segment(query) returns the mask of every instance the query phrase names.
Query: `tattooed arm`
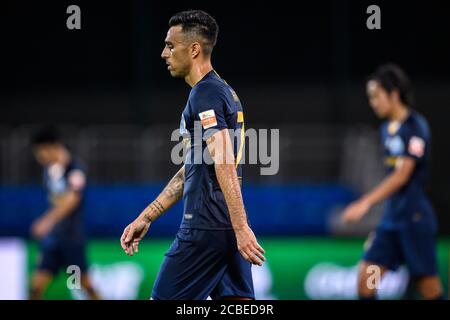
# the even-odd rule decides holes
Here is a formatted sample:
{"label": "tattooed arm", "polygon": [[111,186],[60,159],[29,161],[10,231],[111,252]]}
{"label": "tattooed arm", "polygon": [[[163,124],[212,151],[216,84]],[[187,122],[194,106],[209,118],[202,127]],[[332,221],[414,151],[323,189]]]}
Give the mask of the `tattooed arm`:
{"label": "tattooed arm", "polygon": [[182,198],[184,185],[184,165],[175,175],[170,181],[157,198],[151,203],[148,206],[141,214],[142,218],[149,222],[153,222],[179,200]]}
{"label": "tattooed arm", "polygon": [[153,202],[149,204],[133,222],[126,227],[120,240],[122,248],[124,249],[125,253],[132,256],[134,252],[138,252],[138,245],[147,232],[152,222],[154,221],[165,212],[179,200],[182,198],[184,185],[184,165],[175,175],[168,184]]}

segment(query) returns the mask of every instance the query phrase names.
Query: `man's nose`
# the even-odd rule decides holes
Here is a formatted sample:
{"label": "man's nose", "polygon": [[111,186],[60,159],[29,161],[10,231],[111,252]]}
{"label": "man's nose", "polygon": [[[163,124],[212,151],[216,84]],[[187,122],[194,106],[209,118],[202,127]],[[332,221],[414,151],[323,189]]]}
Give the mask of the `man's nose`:
{"label": "man's nose", "polygon": [[169,56],[167,56],[167,52],[166,48],[164,48],[161,54],[161,58],[164,59],[165,59]]}

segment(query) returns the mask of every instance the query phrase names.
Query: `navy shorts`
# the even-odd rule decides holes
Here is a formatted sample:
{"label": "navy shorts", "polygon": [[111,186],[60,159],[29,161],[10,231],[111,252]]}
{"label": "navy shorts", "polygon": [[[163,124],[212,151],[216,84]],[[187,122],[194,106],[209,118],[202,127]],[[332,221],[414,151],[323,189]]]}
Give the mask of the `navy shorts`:
{"label": "navy shorts", "polygon": [[378,227],[368,249],[365,253],[363,259],[368,262],[372,262],[380,265],[392,270],[396,270],[401,264],[405,264],[408,268],[411,276],[431,276],[437,274],[436,235],[434,230],[424,223],[416,223],[412,222],[395,229],[387,229],[382,227]]}
{"label": "navy shorts", "polygon": [[75,265],[79,267],[81,272],[83,273],[87,271],[87,265],[85,243],[81,241],[72,242],[70,241],[58,241],[46,239],[40,243],[40,255],[37,269],[50,272],[53,275],[57,275],[59,271],[64,270],[65,273],[67,267],[71,265]]}
{"label": "navy shorts", "polygon": [[244,259],[238,251],[234,231],[230,230],[213,230],[179,229],[174,241],[166,254],[153,288],[152,299],[159,300],[205,300],[209,296],[213,299],[221,299],[225,297],[244,297],[254,299],[254,293],[251,269],[251,264]]}

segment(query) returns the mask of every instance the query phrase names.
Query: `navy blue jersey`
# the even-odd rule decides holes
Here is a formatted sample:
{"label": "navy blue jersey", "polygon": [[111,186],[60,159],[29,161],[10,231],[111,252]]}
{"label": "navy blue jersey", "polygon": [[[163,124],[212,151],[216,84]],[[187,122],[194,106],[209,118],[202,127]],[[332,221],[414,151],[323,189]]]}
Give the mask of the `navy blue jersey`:
{"label": "navy blue jersey", "polygon": [[431,137],[429,127],[425,118],[415,111],[411,111],[409,115],[403,123],[386,121],[381,128],[381,136],[384,149],[384,162],[386,169],[386,173],[389,174],[394,170],[400,156],[401,157],[412,157],[416,162],[414,171],[409,181],[386,201],[383,218],[381,224],[387,227],[395,227],[416,220],[424,219],[431,222],[434,222],[434,213],[432,207],[425,190],[429,174],[430,158],[430,147]]}
{"label": "navy blue jersey", "polygon": [[[73,160],[65,167],[60,164],[52,164],[44,169],[44,185],[47,191],[49,202],[53,205],[57,203],[58,199],[70,190],[82,193],[86,183],[86,175],[85,170],[79,162]],[[55,225],[47,237],[51,239],[77,241],[83,239],[83,233],[81,212],[83,200],[82,199],[80,204],[73,212],[69,214]]]}
{"label": "navy blue jersey", "polygon": [[183,112],[180,127],[180,132],[184,138],[186,148],[184,194],[183,193],[184,207],[181,228],[189,228],[219,230],[232,229],[226,203],[215,173],[215,169],[207,148],[206,142],[214,133],[223,129],[231,129],[238,176],[241,180],[242,171],[240,163],[242,156],[244,133],[244,118],[242,106],[238,97],[233,89],[212,70],[202,78],[191,90],[186,107]]}

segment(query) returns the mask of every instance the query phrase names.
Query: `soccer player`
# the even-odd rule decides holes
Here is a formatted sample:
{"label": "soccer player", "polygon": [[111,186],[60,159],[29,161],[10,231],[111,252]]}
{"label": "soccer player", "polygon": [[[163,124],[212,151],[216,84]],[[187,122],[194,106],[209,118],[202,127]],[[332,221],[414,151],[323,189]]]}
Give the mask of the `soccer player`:
{"label": "soccer player", "polygon": [[[183,197],[184,202],[183,217],[180,228],[172,245],[166,254],[152,292],[151,299],[184,299],[203,300],[209,296],[213,299],[255,299],[251,271],[251,264],[261,265],[264,260],[264,250],[258,243],[249,225],[243,203],[239,181],[241,170],[239,163],[242,155],[242,142],[243,134],[239,136],[240,143],[233,143],[228,129],[244,131],[244,118],[241,104],[238,97],[231,87],[213,70],[211,63],[211,54],[217,38],[218,26],[214,18],[205,12],[196,10],[177,13],[171,18],[162,56],[172,77],[183,78],[192,88],[186,105],[181,117],[180,133],[187,136],[187,152],[184,166],[179,170],[157,198],[138,216],[136,220],[126,227],[121,238],[121,246],[129,256],[138,251],[138,245],[148,230],[152,222]],[[201,154],[209,155],[214,162],[203,161]],[[200,129],[200,140],[194,133]]]}
{"label": "soccer player", "polygon": [[394,64],[381,65],[367,82],[367,91],[369,102],[377,116],[387,120],[381,127],[381,137],[384,150],[384,163],[387,175],[375,188],[347,207],[343,214],[343,221],[349,223],[358,221],[377,203],[386,200],[383,216],[372,237],[368,239],[368,247],[360,264],[358,280],[358,292],[360,299],[376,299],[376,287],[371,278],[376,274],[382,275],[388,269],[394,270],[401,264],[407,265],[413,282],[424,299],[443,299],[443,293],[437,269],[436,244],[437,227],[434,212],[425,190],[429,173],[431,136],[427,121],[421,114],[411,109],[412,95],[409,80],[403,70]]}
{"label": "soccer player", "polygon": [[31,285],[31,299],[42,299],[46,288],[54,276],[63,268],[73,265],[78,266],[81,272],[80,283],[91,299],[99,299],[92,286],[87,273],[87,264],[85,254],[85,240],[82,228],[81,213],[81,208],[83,200],[83,192],[86,182],[85,170],[72,156],[59,137],[57,131],[53,128],[49,127],[39,130],[32,139],[33,152],[38,163],[44,167],[43,175],[45,187],[48,193],[48,198],[51,204],[50,208],[33,223],[31,230],[34,237],[40,241],[40,256],[38,265],[32,276]]}

